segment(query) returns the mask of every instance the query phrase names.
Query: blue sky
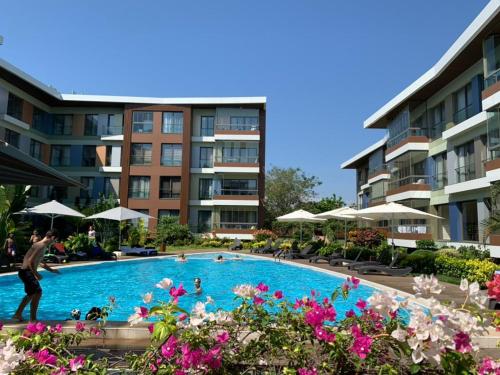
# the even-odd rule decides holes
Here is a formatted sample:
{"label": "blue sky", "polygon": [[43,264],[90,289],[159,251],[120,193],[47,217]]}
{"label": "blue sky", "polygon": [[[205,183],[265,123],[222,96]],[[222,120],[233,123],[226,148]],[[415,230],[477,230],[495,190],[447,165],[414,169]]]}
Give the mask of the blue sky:
{"label": "blue sky", "polygon": [[0,56],[42,81],[62,91],[95,94],[175,97],[182,96],[268,96],[267,129],[267,166],[298,167],[320,178],[323,184],[317,191],[322,197],[336,192],[350,202],[355,198],[354,172],[340,170],[339,164],[384,136],[380,130],[363,130],[362,121],[434,64],[486,4],[487,0],[427,0],[410,2],[398,0],[365,1],[305,0],[223,0],[143,1],[119,0],[70,2],[65,0],[27,1],[4,2],[0,14],[0,33],[6,40],[0,48]]}

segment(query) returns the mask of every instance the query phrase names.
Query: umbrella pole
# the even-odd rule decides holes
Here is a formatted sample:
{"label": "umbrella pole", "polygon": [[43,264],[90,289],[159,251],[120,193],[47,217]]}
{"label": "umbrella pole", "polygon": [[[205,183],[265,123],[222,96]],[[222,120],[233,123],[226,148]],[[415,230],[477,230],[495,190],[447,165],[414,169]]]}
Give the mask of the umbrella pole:
{"label": "umbrella pole", "polygon": [[391,232],[392,249],[392,255],[391,259],[392,261],[394,260],[395,250],[394,236],[393,229],[394,213],[392,213],[391,218],[391,229],[390,234]]}
{"label": "umbrella pole", "polygon": [[300,240],[301,244],[303,240],[302,225],[302,222],[300,222]]}
{"label": "umbrella pole", "polygon": [[119,221],[119,246],[118,251],[121,251],[121,221]]}
{"label": "umbrella pole", "polygon": [[51,225],[50,229],[52,230],[53,229],[54,215],[51,215]]}
{"label": "umbrella pole", "polygon": [[345,226],[344,227],[344,258],[346,258],[347,239],[347,218],[345,218],[344,221]]}

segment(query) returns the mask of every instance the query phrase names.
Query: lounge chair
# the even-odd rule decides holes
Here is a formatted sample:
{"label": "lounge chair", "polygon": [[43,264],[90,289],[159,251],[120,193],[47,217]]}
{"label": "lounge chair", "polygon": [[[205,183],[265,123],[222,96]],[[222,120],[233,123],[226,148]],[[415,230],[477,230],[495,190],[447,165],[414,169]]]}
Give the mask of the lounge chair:
{"label": "lounge chair", "polygon": [[358,274],[366,275],[367,274],[383,274],[391,276],[406,276],[412,271],[412,267],[396,268],[388,266],[380,265],[366,265],[368,266],[363,266],[358,269]]}
{"label": "lounge chair", "polygon": [[60,242],[55,242],[47,251],[43,258],[44,262],[58,263],[62,263],[68,260],[69,258],[68,254],[66,254],[64,246],[64,244]]}
{"label": "lounge chair", "polygon": [[266,250],[261,251],[261,253],[273,253],[273,254],[282,249],[280,249],[280,248],[283,241],[281,240],[277,240],[274,245],[273,245],[268,249],[264,249]]}
{"label": "lounge chair", "polygon": [[250,252],[253,253],[260,253],[263,251],[267,251],[272,248],[272,239],[268,238],[270,239],[267,239],[266,243],[263,247],[255,249],[251,249]]}
{"label": "lounge chair", "polygon": [[291,251],[286,253],[283,253],[283,258],[294,259],[308,259],[311,257],[315,256],[317,252],[318,251],[314,249],[313,245],[307,245],[305,248],[299,251],[298,249],[291,249]]}
{"label": "lounge chair", "polygon": [[233,243],[229,248],[230,251],[241,250],[243,249],[243,246],[240,239],[235,239],[234,243]]}
{"label": "lounge chair", "polygon": [[342,254],[338,253],[333,253],[329,255],[316,255],[310,258],[309,257],[309,262],[312,263],[317,263],[321,260],[325,260],[328,264],[329,263],[331,259],[340,258],[342,257]]}
{"label": "lounge chair", "polygon": [[129,248],[131,247],[122,247],[120,250],[123,255],[128,255],[147,256],[151,256],[158,255],[157,249],[153,248],[135,247]]}
{"label": "lounge chair", "polygon": [[364,249],[362,248],[361,248],[358,253],[354,260],[345,258],[331,258],[329,261],[329,265],[332,266],[344,266],[344,263],[348,265],[353,263],[358,262],[359,259]]}
{"label": "lounge chair", "polygon": [[[382,266],[387,266],[380,261],[360,261],[362,262],[357,262],[349,264],[348,265],[348,269],[353,270],[357,270],[361,267],[366,266],[373,266],[377,265]],[[394,257],[389,265],[389,267],[393,267],[395,266],[398,259],[399,254],[400,253],[396,252]]]}

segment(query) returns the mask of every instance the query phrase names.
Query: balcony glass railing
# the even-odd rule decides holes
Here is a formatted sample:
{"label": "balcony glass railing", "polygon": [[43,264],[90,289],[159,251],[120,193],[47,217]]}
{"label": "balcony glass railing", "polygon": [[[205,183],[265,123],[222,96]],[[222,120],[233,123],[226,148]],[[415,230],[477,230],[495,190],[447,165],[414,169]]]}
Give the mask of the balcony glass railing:
{"label": "balcony glass railing", "polygon": [[214,228],[227,229],[246,229],[244,230],[251,229],[256,229],[257,227],[257,223],[244,223],[226,222],[222,222],[220,223],[214,224]]}
{"label": "balcony glass railing", "polygon": [[180,197],[180,192],[176,192],[171,190],[172,189],[160,189],[160,198],[163,199],[179,199]]}
{"label": "balcony glass railing", "polygon": [[444,121],[436,124],[434,124],[432,125],[429,131],[430,138],[433,140],[434,140],[438,139],[442,137],[442,133],[446,130],[445,127],[446,123]]}
{"label": "balcony glass railing", "polygon": [[430,231],[430,227],[424,224],[403,224],[401,225],[396,225],[392,226],[392,229],[393,233],[404,234],[426,234],[431,233]]}
{"label": "balcony glass railing", "polygon": [[162,166],[175,167],[182,166],[182,160],[176,159],[166,158],[162,158],[161,160],[161,164]]}
{"label": "balcony glass railing", "polygon": [[233,155],[235,156],[220,156],[216,158],[216,162],[221,163],[247,163],[254,164],[258,163],[258,156],[237,155]]}
{"label": "balcony glass railing", "polygon": [[439,190],[444,189],[444,188],[448,183],[447,173],[443,172],[445,173],[440,173],[434,176],[433,177],[433,190]]}
{"label": "balcony glass railing", "polygon": [[136,165],[144,165],[151,164],[152,160],[152,156],[150,155],[132,155],[131,158],[131,164]]}
{"label": "balcony glass railing", "polygon": [[491,86],[500,81],[500,69],[499,69],[486,78],[484,82],[485,84],[485,89]]}
{"label": "balcony glass railing", "polygon": [[102,136],[123,135],[123,126],[118,126],[118,125],[116,126],[107,126],[103,131],[101,135]]}
{"label": "balcony glass railing", "polygon": [[387,141],[387,147],[389,148],[395,146],[404,140],[410,137],[411,136],[427,136],[427,132],[426,129],[413,127],[410,127]]}
{"label": "balcony glass railing", "polygon": [[380,174],[381,173],[385,173],[383,172],[389,173],[387,165],[383,164],[373,168],[369,169],[368,174],[369,177]]}
{"label": "balcony glass railing", "polygon": [[216,130],[220,130],[225,131],[229,130],[234,131],[255,131],[259,130],[259,125],[257,124],[217,124],[215,127]]}
{"label": "balcony glass railing", "polygon": [[477,175],[475,165],[474,163],[471,163],[455,168],[458,183],[468,181],[475,179]]}
{"label": "balcony glass railing", "polygon": [[215,190],[214,195],[233,195],[231,196],[238,195],[238,196],[245,195],[257,195],[259,190],[255,189],[241,189],[221,188],[223,189],[219,189]]}
{"label": "balcony glass railing", "polygon": [[130,188],[128,192],[129,193],[128,196],[129,198],[140,199],[148,199],[149,197],[149,192],[148,190],[140,189],[136,189]]}
{"label": "balcony glass railing", "polygon": [[412,175],[396,180],[390,181],[388,185],[388,190],[391,190],[396,189],[403,186],[411,184],[429,184],[429,176],[427,175]]}
{"label": "balcony glass railing", "polygon": [[471,104],[466,107],[454,113],[453,118],[455,124],[458,124],[464,121],[469,118],[473,115],[472,110],[472,106]]}

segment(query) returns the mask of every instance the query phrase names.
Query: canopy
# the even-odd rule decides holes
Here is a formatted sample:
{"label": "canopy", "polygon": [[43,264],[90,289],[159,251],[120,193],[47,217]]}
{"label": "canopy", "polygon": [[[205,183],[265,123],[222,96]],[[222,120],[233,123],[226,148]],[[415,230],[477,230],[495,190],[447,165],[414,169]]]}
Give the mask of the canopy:
{"label": "canopy", "polygon": [[53,199],[52,201],[36,206],[22,210],[15,214],[38,214],[47,216],[51,217],[51,230],[53,227],[53,222],[55,217],[64,216],[69,216],[80,217],[84,218],[86,216],[79,212],[64,205]]}
{"label": "canopy", "polygon": [[316,223],[324,221],[326,219],[316,218],[315,215],[307,211],[301,209],[279,217],[278,216],[277,221],[282,222],[293,222],[300,223],[300,240],[302,243],[302,224],[307,222],[312,223]]}

